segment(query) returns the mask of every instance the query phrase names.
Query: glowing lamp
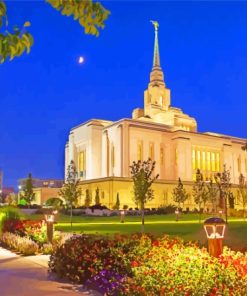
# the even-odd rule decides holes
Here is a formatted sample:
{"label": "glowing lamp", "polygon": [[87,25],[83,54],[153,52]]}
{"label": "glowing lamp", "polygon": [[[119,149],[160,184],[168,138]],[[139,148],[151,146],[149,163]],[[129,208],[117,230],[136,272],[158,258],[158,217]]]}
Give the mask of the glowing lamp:
{"label": "glowing lamp", "polygon": [[217,217],[213,217],[206,220],[205,220],[204,224],[204,228],[207,236],[208,242],[208,250],[211,256],[217,257],[222,254],[223,246],[223,242],[225,231],[226,224],[224,220],[221,218]]}
{"label": "glowing lamp", "polygon": [[53,237],[53,225],[55,221],[55,214],[57,214],[57,211],[52,208],[43,208],[43,212],[45,217],[45,220],[47,228],[47,238],[48,242],[52,243]]}

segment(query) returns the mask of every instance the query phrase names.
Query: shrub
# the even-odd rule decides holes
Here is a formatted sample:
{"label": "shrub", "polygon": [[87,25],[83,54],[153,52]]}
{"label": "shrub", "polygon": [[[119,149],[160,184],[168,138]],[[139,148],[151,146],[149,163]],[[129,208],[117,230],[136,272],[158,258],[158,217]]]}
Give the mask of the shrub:
{"label": "shrub", "polygon": [[53,250],[53,245],[50,243],[46,243],[42,245],[41,250],[42,254],[47,254],[45,255],[52,254]]}
{"label": "shrub", "polygon": [[181,240],[166,236],[156,239],[149,235],[142,235],[136,234],[131,236],[119,235],[112,239],[82,235],[83,236],[74,236],[57,249],[52,255],[49,264],[49,271],[56,272],[59,276],[67,278],[74,282],[85,284],[107,295],[144,296],[164,295],[175,296],[195,295],[199,296],[228,295],[247,295],[247,254],[236,253],[225,248],[223,255],[218,258],[211,257],[205,249],[201,249],[195,243],[185,243]]}
{"label": "shrub", "polygon": [[15,218],[8,218],[3,221],[2,230],[2,232],[7,232],[15,234],[22,236],[26,235],[25,234],[25,228],[23,223],[24,222],[20,220]]}
{"label": "shrub", "polygon": [[26,237],[22,237],[12,233],[6,232],[1,235],[0,239],[5,246],[15,250],[16,251],[21,253],[24,255],[33,255],[39,251],[39,247],[35,242],[30,239]]}

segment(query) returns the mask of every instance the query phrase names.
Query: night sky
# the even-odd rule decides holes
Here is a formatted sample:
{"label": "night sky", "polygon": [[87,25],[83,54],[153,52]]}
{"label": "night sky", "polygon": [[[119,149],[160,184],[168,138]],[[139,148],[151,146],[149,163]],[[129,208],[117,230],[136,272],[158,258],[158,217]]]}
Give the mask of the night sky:
{"label": "night sky", "polygon": [[[132,109],[143,106],[143,93],[147,86],[152,65],[154,30],[149,20],[158,20],[160,25],[159,30],[159,41],[161,61],[167,87],[171,89],[171,101],[173,106],[182,108],[184,112],[197,119],[199,132],[209,131],[246,138],[247,82],[247,2],[208,2],[122,1],[107,1],[102,4],[112,12],[105,27],[98,38],[84,34],[83,28],[71,18],[63,17],[49,5],[42,1],[7,1],[9,24],[21,26],[28,19],[32,24],[29,30],[35,38],[35,43],[29,55],[24,55],[0,66],[0,166],[4,172],[4,186],[16,186],[18,178],[26,177],[30,171],[37,178],[63,178],[64,164],[64,147],[71,128],[91,118],[114,120],[131,117]],[[85,57],[85,63],[80,65],[76,62],[79,56]]]}

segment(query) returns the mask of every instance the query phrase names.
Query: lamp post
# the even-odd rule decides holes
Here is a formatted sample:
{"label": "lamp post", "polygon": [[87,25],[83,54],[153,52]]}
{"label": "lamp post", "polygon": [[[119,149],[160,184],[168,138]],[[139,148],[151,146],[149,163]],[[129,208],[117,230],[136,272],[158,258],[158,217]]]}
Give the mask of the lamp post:
{"label": "lamp post", "polygon": [[223,248],[223,242],[225,230],[226,223],[225,222],[222,218],[217,217],[213,217],[206,220],[205,220],[204,224],[204,228],[207,236],[208,242],[208,250],[210,255],[216,257],[217,257],[222,254]]}
{"label": "lamp post", "polygon": [[121,218],[120,221],[122,223],[124,223],[125,211],[123,210],[121,210],[120,213]]}
{"label": "lamp post", "polygon": [[47,239],[49,243],[52,243],[53,237],[53,227],[55,220],[55,214],[57,214],[57,211],[51,208],[43,208],[43,212],[45,217],[45,220],[47,228]]}

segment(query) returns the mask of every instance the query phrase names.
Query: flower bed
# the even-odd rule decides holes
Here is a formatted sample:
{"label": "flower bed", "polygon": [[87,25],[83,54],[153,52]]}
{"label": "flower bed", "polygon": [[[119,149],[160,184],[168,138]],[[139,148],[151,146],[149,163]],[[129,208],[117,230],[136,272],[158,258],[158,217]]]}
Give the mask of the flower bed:
{"label": "flower bed", "polygon": [[4,244],[4,246],[24,255],[32,255],[37,253],[50,254],[59,246],[63,244],[71,235],[62,233],[57,231],[54,232],[53,240],[52,244],[47,242],[46,225],[44,221],[40,221],[22,220],[14,218],[4,219],[2,227],[2,233],[0,237],[0,241]]}
{"label": "flower bed", "polygon": [[218,258],[214,258],[209,255],[205,249],[199,248],[196,244],[190,243],[185,243],[178,239],[172,239],[166,236],[155,240],[153,237],[145,235],[119,236],[113,239],[109,239],[100,237],[94,238],[91,236],[81,235],[83,236],[74,236],[52,254],[49,264],[49,271],[57,273],[60,277],[67,278],[74,282],[80,283],[86,285],[107,295],[131,295],[135,296],[178,295],[194,295],[198,296],[215,295],[247,295],[247,255],[231,251],[225,248],[223,255]]}

